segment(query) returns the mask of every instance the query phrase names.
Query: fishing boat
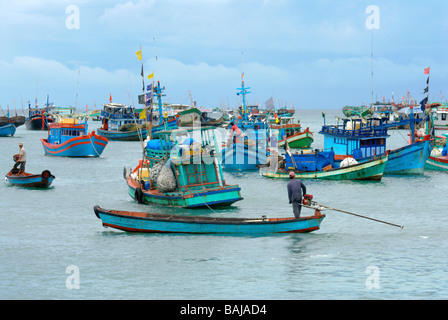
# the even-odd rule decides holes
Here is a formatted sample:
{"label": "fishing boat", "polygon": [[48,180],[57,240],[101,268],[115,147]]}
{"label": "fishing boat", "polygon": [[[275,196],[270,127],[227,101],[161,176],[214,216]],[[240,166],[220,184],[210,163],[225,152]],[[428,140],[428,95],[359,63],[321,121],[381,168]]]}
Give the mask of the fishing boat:
{"label": "fishing boat", "polygon": [[23,187],[34,188],[49,188],[55,178],[49,170],[45,170],[40,174],[33,174],[24,172],[19,175],[17,173],[18,169],[10,171],[8,174],[6,174],[5,178],[11,185]]}
{"label": "fishing boat", "polygon": [[289,172],[295,172],[296,178],[301,179],[343,180],[371,180],[378,181],[382,179],[383,174],[388,158],[388,153],[382,156],[362,163],[358,163],[346,166],[338,164],[335,160],[334,155],[334,151],[316,151],[311,153],[285,154],[284,160],[277,163],[271,163],[270,166],[260,168],[261,175],[268,178],[272,178],[289,179]]}
{"label": "fishing boat", "polygon": [[324,125],[319,133],[324,135],[324,149],[331,149],[335,151],[336,159],[340,161],[348,157],[353,158],[358,162],[363,162],[385,154],[387,149],[386,142],[389,137],[388,128],[405,125],[409,125],[412,133],[409,143],[406,145],[397,149],[389,150],[389,158],[385,169],[384,174],[392,175],[396,174],[403,175],[423,175],[425,163],[431,151],[433,142],[430,134],[423,135],[421,139],[415,139],[414,131],[414,122],[422,122],[422,118],[417,119],[412,117],[412,112],[409,119],[389,122],[387,117],[383,118],[359,118],[343,119],[343,125]]}
{"label": "fishing boat", "polygon": [[178,112],[179,118],[179,126],[183,127],[186,126],[192,126],[196,123],[201,123],[202,112],[197,108],[193,107],[189,108]]}
{"label": "fishing boat", "polygon": [[311,132],[307,127],[303,132],[300,123],[294,123],[294,118],[290,117],[277,117],[277,113],[274,118],[274,123],[270,125],[270,131],[277,135],[278,143],[279,148],[284,146],[287,142],[290,148],[310,148],[310,147],[314,140],[313,132]]}
{"label": "fishing boat", "polygon": [[432,156],[430,155],[426,161],[425,166],[425,170],[431,170],[448,172],[448,156]]}
{"label": "fishing boat", "polygon": [[55,121],[51,114],[49,114],[44,110],[46,109],[38,108],[32,108],[34,109],[29,109],[29,116],[26,121],[26,129],[31,130],[48,130],[48,124],[55,122]]}
{"label": "fishing boat", "polygon": [[48,139],[41,139],[41,140],[45,153],[49,155],[67,157],[100,157],[108,143],[108,139],[98,135],[93,131],[89,134],[87,120],[83,123],[78,123],[77,119],[73,118],[65,118],[58,120],[60,121],[49,125]]}
{"label": "fishing boat", "polygon": [[277,114],[281,117],[293,117],[295,113],[295,109],[287,109],[286,107],[284,108],[280,108],[277,110]]}
{"label": "fishing boat", "polygon": [[190,127],[195,125],[208,126],[219,126],[225,123],[224,119],[222,117],[213,117],[213,111],[201,110],[192,106],[191,108],[178,112],[179,118],[179,126],[184,127]]}
{"label": "fishing boat", "polygon": [[237,95],[242,95],[243,99],[243,104],[238,109],[239,112],[238,119],[235,123],[242,132],[242,141],[233,141],[233,137],[229,137],[224,148],[222,150],[222,158],[223,168],[226,170],[235,171],[258,170],[258,166],[266,164],[269,153],[267,150],[268,128],[267,121],[263,121],[258,117],[249,116],[250,112],[246,104],[246,94],[250,93],[250,87],[245,87],[244,81],[242,81],[242,87],[237,89]]}
{"label": "fishing boat", "polygon": [[227,206],[242,199],[239,185],[227,185],[224,178],[216,138],[213,127],[202,127],[185,129],[167,130],[159,132],[159,138],[146,141],[144,157],[132,171],[125,168],[124,174],[128,187],[128,194],[139,203],[152,204],[158,204],[179,207],[190,208],[220,206]]}
{"label": "fishing boat", "polygon": [[177,233],[200,234],[229,234],[252,235],[259,235],[277,233],[303,233],[318,230],[325,215],[316,210],[314,215],[297,218],[293,217],[281,218],[268,218],[264,216],[260,218],[239,218],[177,215],[173,215],[104,209],[96,205],[94,208],[95,215],[101,220],[104,227],[109,227],[130,232],[159,233]]}
{"label": "fishing boat", "polygon": [[15,127],[14,123],[7,123],[9,124],[1,125],[0,128],[0,137],[13,136],[15,136],[14,135],[16,131],[16,125]]}
{"label": "fishing boat", "polygon": [[434,125],[435,129],[442,130],[448,130],[448,103],[433,103],[428,106],[428,107],[433,109],[432,110],[434,119]]}
{"label": "fishing boat", "polygon": [[358,106],[352,106],[346,105],[348,106],[344,106],[342,110],[343,113],[346,117],[359,116],[368,110],[369,110],[369,107],[364,105]]}
{"label": "fishing boat", "polygon": [[3,126],[12,123],[16,128],[22,125],[26,122],[26,118],[23,116],[14,116],[10,117],[9,114],[9,110],[6,116],[1,116],[0,119],[0,126]]}
{"label": "fishing boat", "polygon": [[128,141],[137,141],[146,139],[150,131],[152,137],[157,137],[159,131],[178,128],[178,118],[176,117],[168,118],[163,116],[162,102],[161,100],[163,88],[160,87],[160,82],[158,82],[158,86],[154,90],[154,95],[158,97],[159,111],[159,117],[155,123],[150,117],[150,113],[146,113],[146,108],[143,109],[141,113],[137,112],[134,107],[116,103],[109,103],[104,105],[104,109],[101,111],[102,123],[102,127],[97,130],[98,134],[111,140]]}
{"label": "fishing boat", "polygon": [[102,122],[102,126],[97,130],[97,134],[110,140],[131,141],[139,141],[141,137],[146,138],[147,132],[146,125],[146,119],[140,119],[140,114],[135,111],[133,107],[117,103],[104,104],[104,108],[101,112]]}
{"label": "fishing boat", "polygon": [[49,95],[47,95],[47,101],[44,108],[39,108],[37,104],[37,98],[36,101],[36,107],[32,109],[30,103],[28,106],[28,116],[25,123],[26,129],[31,130],[48,130],[48,124],[55,122],[54,118],[50,111],[52,107],[49,102]]}

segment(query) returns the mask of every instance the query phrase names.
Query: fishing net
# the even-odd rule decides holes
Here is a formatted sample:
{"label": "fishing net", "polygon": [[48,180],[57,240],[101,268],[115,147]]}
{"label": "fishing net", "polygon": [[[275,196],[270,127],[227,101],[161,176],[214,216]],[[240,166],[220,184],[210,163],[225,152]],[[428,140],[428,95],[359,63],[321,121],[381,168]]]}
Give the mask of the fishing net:
{"label": "fishing net", "polygon": [[162,163],[158,163],[151,168],[149,176],[150,181],[155,184],[156,183],[160,172],[164,164]]}
{"label": "fishing net", "polygon": [[351,165],[358,164],[358,162],[353,158],[349,157],[347,158],[346,158],[341,162],[340,167],[346,167]]}
{"label": "fishing net", "polygon": [[176,179],[173,171],[171,167],[171,165],[164,165],[160,170],[160,171],[157,178],[157,189],[162,192],[170,192],[175,190],[177,185],[176,183]]}

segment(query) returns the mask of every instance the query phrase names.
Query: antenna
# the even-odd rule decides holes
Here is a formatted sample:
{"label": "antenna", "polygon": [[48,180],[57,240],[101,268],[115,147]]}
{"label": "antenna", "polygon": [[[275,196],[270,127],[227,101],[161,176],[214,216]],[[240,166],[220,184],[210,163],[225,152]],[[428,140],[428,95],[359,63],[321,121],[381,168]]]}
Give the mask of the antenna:
{"label": "antenna", "polygon": [[374,102],[374,95],[373,78],[373,68],[374,62],[373,45],[373,30],[372,32],[371,49],[371,60],[372,58],[371,65],[371,85],[372,93],[371,91],[372,97],[372,106]]}
{"label": "antenna", "polygon": [[77,107],[78,92],[79,88],[80,69],[78,69],[78,73],[77,86],[76,94],[75,99],[75,111]]}

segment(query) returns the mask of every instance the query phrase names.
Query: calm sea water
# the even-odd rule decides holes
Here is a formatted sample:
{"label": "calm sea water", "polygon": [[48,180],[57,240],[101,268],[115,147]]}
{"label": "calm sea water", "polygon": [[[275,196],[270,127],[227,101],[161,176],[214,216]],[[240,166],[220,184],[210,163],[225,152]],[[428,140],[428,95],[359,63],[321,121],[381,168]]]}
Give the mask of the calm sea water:
{"label": "calm sea water", "polygon": [[[305,181],[308,191],[318,203],[405,226],[404,230],[334,211],[328,211],[319,231],[306,234],[263,236],[231,236],[134,234],[103,228],[92,207],[97,204],[105,208],[172,213],[248,217],[276,217],[292,215],[286,192],[286,181],[265,179],[256,172],[244,173],[225,173],[227,182],[241,185],[244,200],[227,209],[186,210],[136,204],[127,194],[127,187],[122,174],[124,166],[134,167],[142,152],[140,143],[110,141],[101,158],[89,159],[59,158],[45,155],[40,140],[47,132],[29,131],[22,125],[13,138],[0,138],[0,171],[5,175],[13,166],[12,155],[18,152],[18,143],[23,142],[28,154],[27,171],[35,173],[48,169],[57,177],[49,190],[33,190],[11,187],[5,182],[0,184],[1,214],[0,243],[0,299],[295,299],[448,299],[447,190],[448,173],[426,172],[424,176],[383,177],[382,182],[350,182]],[[297,110],[297,117],[316,134],[313,147],[323,147],[323,137],[317,133],[323,123],[322,110]],[[407,142],[406,130],[392,130],[388,148],[400,147]],[[326,110],[326,123],[336,123],[335,115],[342,115],[339,110]],[[99,122],[89,122],[90,131],[99,127]],[[302,214],[311,213],[304,209]]]}

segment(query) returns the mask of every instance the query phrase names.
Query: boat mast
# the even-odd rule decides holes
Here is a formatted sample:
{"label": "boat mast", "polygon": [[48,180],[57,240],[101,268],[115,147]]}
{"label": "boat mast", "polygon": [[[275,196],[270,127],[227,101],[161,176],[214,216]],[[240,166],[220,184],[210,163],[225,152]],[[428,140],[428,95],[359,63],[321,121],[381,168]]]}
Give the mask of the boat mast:
{"label": "boat mast", "polygon": [[247,90],[251,88],[249,87],[245,88],[244,81],[244,71],[242,74],[242,87],[236,89],[238,90],[237,95],[239,95],[241,94],[243,98],[242,115],[239,125],[242,126],[242,121],[245,120],[246,120],[247,122],[248,118],[246,107],[246,94],[251,93],[251,92]]}
{"label": "boat mast", "polygon": [[[162,106],[162,96],[166,96],[163,92],[165,89],[165,87],[161,87],[160,85],[160,81],[157,81],[157,87],[154,88],[154,95],[157,96],[158,100],[159,114],[159,126],[161,123],[163,115]],[[165,130],[167,125],[167,124],[165,120]]]}

